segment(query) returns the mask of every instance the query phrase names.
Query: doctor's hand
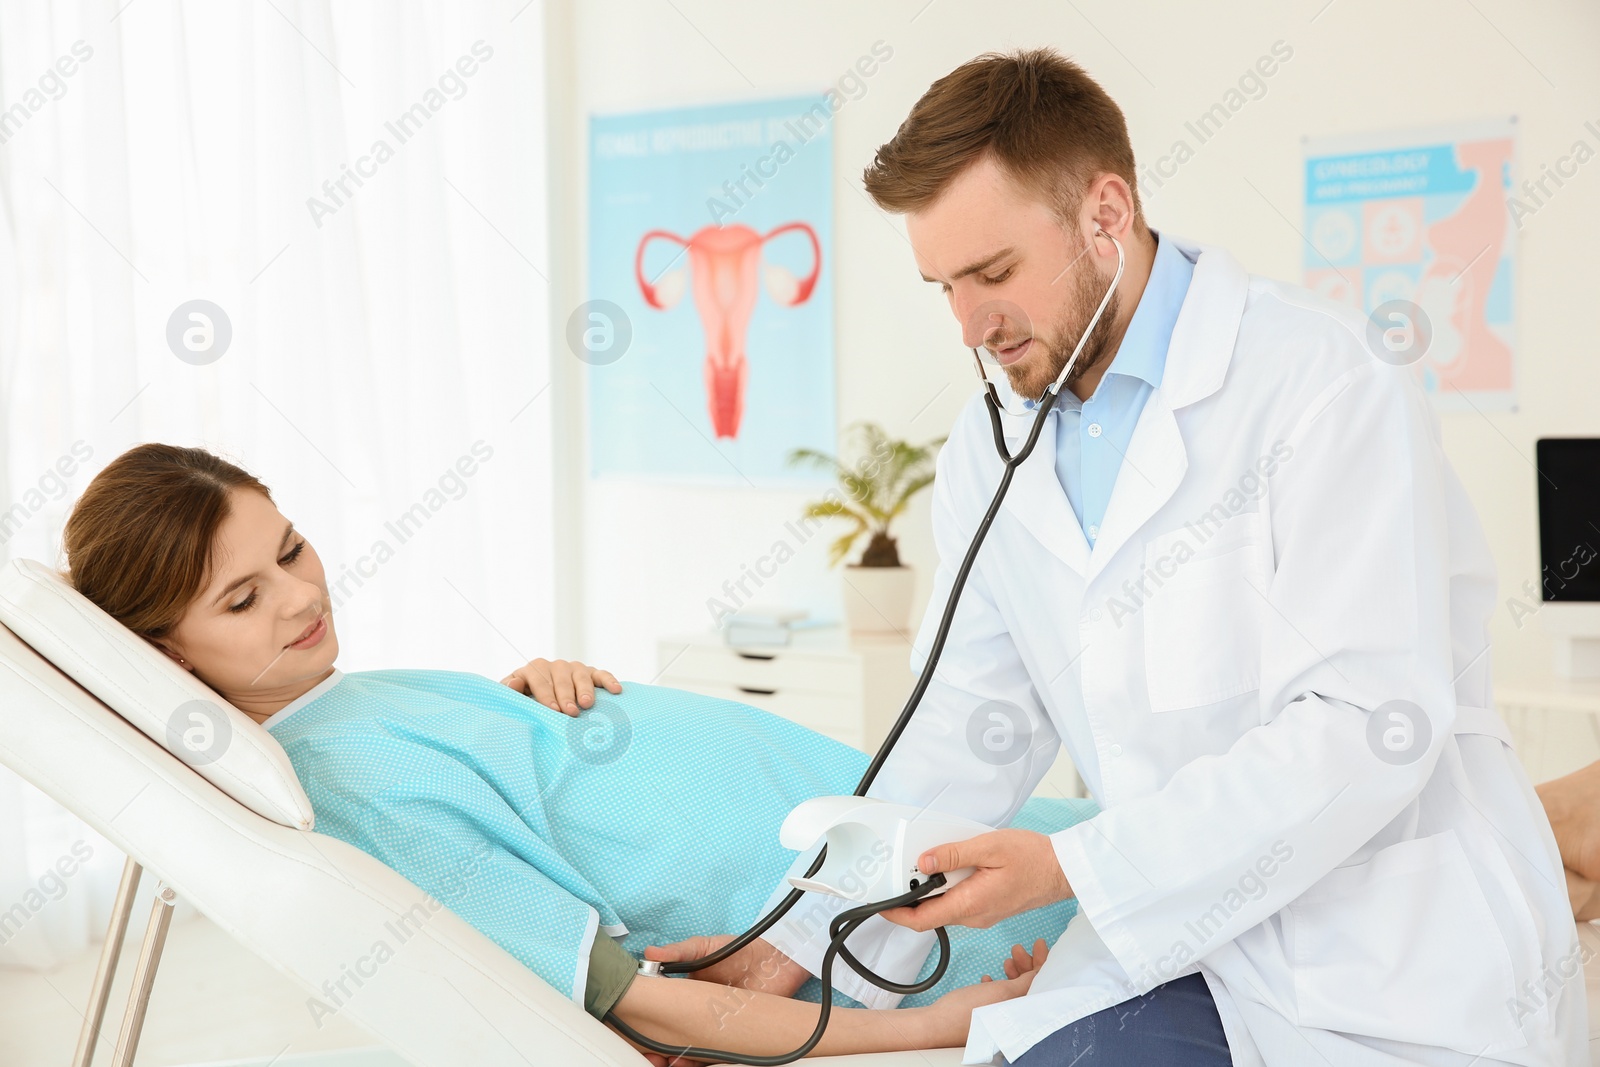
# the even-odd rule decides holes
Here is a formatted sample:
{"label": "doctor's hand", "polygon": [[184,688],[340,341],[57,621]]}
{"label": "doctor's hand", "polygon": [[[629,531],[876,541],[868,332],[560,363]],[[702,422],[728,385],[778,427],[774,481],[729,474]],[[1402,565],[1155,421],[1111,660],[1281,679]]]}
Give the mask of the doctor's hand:
{"label": "doctor's hand", "polygon": [[917,864],[924,873],[948,872],[970,867],[977,868],[970,876],[940,895],[919,901],[916,906],[896,908],[881,913],[884,919],[920,932],[949,924],[984,929],[1019,913],[1066,899],[1074,895],[1047,835],[1022,829],[1001,829],[927,851]]}
{"label": "doctor's hand", "polygon": [[[707,968],[690,973],[690,978],[787,997],[792,996],[811,976],[807,970],[761,937],[726,960]],[[647,946],[644,950],[644,959],[666,962],[677,962],[703,958],[733,940],[731,934],[695,937],[664,946]]]}
{"label": "doctor's hand", "polygon": [[600,685],[613,694],[621,693],[621,684],[610,672],[591,667],[579,661],[551,660],[536,659],[502,679],[501,683],[536,700],[547,707],[574,717],[594,704],[594,686]]}

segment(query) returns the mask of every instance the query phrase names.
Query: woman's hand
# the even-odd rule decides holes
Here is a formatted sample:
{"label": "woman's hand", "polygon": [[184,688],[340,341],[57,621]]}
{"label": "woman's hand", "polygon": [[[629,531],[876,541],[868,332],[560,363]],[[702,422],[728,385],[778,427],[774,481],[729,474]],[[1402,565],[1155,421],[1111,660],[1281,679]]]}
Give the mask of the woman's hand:
{"label": "woman's hand", "polygon": [[501,683],[553,709],[575,717],[584,709],[592,707],[594,702],[594,686],[600,685],[613,694],[621,693],[621,684],[610,672],[591,667],[579,661],[551,660],[536,659],[502,679]]}
{"label": "woman's hand", "polygon": [[1037,939],[1030,955],[1020,944],[1013,947],[1011,956],[1002,962],[1006,980],[995,980],[987,974],[978,983],[953,990],[941,997],[926,1009],[937,1021],[938,1031],[942,1036],[942,1047],[962,1046],[966,1043],[971,1014],[975,1008],[1021,996],[1027,993],[1036,974],[1047,958],[1049,950],[1045,939]]}

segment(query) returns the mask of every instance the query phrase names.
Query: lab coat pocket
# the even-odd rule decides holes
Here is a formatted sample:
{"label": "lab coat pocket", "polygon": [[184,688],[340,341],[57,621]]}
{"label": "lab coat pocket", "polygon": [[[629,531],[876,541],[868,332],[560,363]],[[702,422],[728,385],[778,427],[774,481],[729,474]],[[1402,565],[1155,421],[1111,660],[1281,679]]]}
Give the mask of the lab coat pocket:
{"label": "lab coat pocket", "polygon": [[1517,996],[1510,952],[1453,829],[1385,847],[1363,863],[1334,869],[1283,910],[1299,1025],[1453,1049],[1481,1057],[1526,1044],[1511,1008]]}
{"label": "lab coat pocket", "polygon": [[1202,543],[1188,528],[1150,539],[1145,545],[1145,577],[1153,586],[1143,607],[1145,672],[1151,711],[1164,712],[1202,706],[1254,691],[1259,685],[1265,582],[1253,513],[1244,513],[1228,519]]}

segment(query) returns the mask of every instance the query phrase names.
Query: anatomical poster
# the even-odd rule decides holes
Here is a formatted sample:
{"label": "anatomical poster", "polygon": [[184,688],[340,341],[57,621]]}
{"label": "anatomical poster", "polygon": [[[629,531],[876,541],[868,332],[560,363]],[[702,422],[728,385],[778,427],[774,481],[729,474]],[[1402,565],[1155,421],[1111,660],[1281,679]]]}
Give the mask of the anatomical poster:
{"label": "anatomical poster", "polygon": [[589,146],[589,281],[586,301],[568,320],[567,344],[587,365],[591,468],[593,475],[745,486],[818,483],[817,472],[789,468],[784,457],[795,447],[836,450],[832,277],[832,119],[829,95],[591,117]]}
{"label": "anatomical poster", "polygon": [[1386,133],[1305,139],[1305,286],[1358,308],[1368,316],[1369,346],[1388,363],[1412,366],[1440,410],[1515,410],[1514,251],[1519,228],[1536,224],[1513,183],[1516,122],[1514,116]]}

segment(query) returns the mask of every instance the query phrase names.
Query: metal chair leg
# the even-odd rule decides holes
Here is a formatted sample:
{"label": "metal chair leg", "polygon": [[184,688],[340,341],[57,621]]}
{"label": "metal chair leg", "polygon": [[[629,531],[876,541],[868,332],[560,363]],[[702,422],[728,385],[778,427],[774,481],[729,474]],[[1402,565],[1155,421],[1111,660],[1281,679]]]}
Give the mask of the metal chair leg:
{"label": "metal chair leg", "polygon": [[120,883],[115,898],[103,948],[91,988],[89,1005],[72,1063],[74,1067],[89,1067],[92,1061],[109,994],[119,960],[121,947],[142,872],[142,866],[130,856],[126,859]]}
{"label": "metal chair leg", "polygon": [[171,919],[172,910],[177,898],[174,889],[159,883],[150,918],[133,975],[129,998],[111,1067],[131,1067],[135,1056],[149,1000]]}

